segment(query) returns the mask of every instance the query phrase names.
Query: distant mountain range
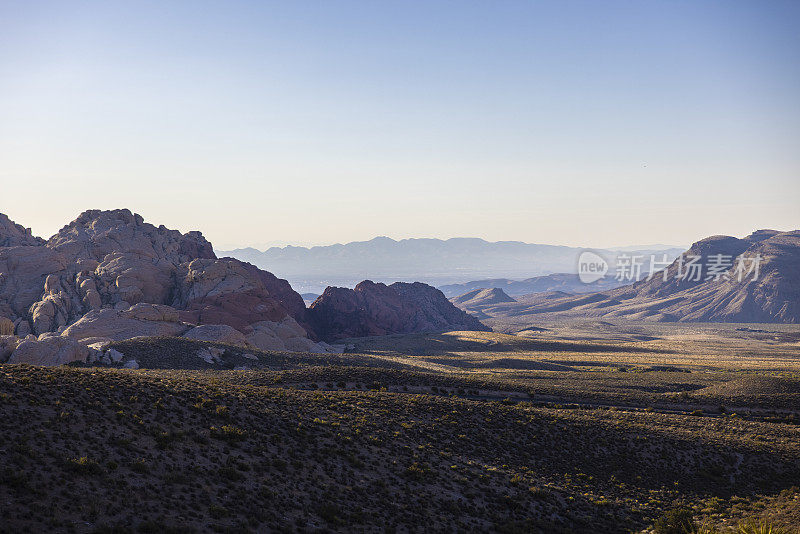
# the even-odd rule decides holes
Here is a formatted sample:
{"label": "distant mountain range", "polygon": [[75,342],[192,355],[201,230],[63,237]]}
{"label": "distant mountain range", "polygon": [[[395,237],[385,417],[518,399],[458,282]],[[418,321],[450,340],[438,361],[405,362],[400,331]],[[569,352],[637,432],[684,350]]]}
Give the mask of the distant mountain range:
{"label": "distant mountain range", "polygon": [[502,289],[505,295],[518,296],[555,291],[560,291],[572,294],[597,292],[622,286],[633,282],[622,281],[615,279],[613,275],[605,277],[590,283],[585,283],[580,280],[577,274],[565,273],[557,273],[521,280],[511,280],[503,278],[497,279],[489,279],[473,281],[460,284],[449,284],[438,287],[448,298],[460,296],[476,290],[494,288]]}
{"label": "distant mountain range", "polygon": [[[500,278],[527,280],[531,277],[559,273],[575,273],[578,257],[584,248],[525,243],[516,241],[489,242],[479,238],[427,239],[410,239],[396,240],[386,237],[377,237],[372,240],[306,248],[297,246],[273,247],[264,251],[248,248],[217,252],[219,256],[230,256],[268,270],[288,280],[294,289],[302,293],[321,293],[328,286],[352,287],[365,278],[376,282],[419,281],[436,286],[465,283],[469,281]],[[652,254],[667,254],[670,261],[685,250],[679,247],[633,249],[625,247],[624,253],[648,256]],[[596,253],[605,258],[613,270],[616,256],[622,249],[594,249]]]}
{"label": "distant mountain range", "polygon": [[596,317],[662,321],[800,323],[800,230],[781,232],[773,230],[760,230],[742,239],[728,236],[713,236],[697,242],[661,274],[633,284],[592,294],[572,295],[556,291],[515,298],[516,302],[501,302],[497,294],[477,294],[450,300],[480,318],[490,317],[497,321],[513,318],[515,322],[532,324],[544,317]]}

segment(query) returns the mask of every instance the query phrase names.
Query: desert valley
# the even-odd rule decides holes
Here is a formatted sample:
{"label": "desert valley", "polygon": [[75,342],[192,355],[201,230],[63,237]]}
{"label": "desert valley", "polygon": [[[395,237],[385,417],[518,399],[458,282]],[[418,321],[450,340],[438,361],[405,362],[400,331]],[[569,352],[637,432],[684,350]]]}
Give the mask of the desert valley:
{"label": "desert valley", "polygon": [[304,1],[145,2],[0,0],[0,534],[800,534],[800,66],[800,1],[505,0],[501,2]]}
{"label": "desert valley", "polygon": [[[685,254],[731,255],[731,267],[716,278],[680,279],[681,255],[655,276],[625,285],[610,279],[595,292],[566,291],[578,284],[571,273],[540,275],[550,281],[523,281],[542,290],[522,295],[459,281],[465,292],[451,297],[426,283],[362,281],[352,288],[328,287],[309,306],[281,276],[232,257],[219,258],[200,232],[183,233],[151,224],[128,210],[86,211],[46,241],[0,215],[0,503],[0,532],[264,532],[268,531],[415,532],[795,532],[800,522],[800,233],[761,230],[743,239],[719,236],[698,240]],[[737,280],[734,259],[759,255],[759,275]]]}

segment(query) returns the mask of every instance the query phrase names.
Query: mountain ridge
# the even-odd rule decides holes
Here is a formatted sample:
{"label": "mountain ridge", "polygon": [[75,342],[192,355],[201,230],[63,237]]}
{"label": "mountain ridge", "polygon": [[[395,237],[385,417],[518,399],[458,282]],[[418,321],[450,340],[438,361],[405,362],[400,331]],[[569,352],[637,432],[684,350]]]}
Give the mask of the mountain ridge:
{"label": "mountain ridge", "polygon": [[[389,283],[396,281],[420,281],[435,286],[463,283],[476,280],[500,278],[523,279],[555,273],[575,273],[579,255],[585,250],[596,250],[613,269],[618,253],[632,253],[610,249],[590,249],[561,245],[535,244],[518,241],[487,241],[481,238],[410,238],[399,240],[380,236],[370,240],[311,247],[271,247],[262,252],[252,247],[219,252],[276,273],[285,278],[299,291],[320,293],[328,286],[354,287],[359,282],[366,279]],[[684,251],[683,247],[663,250],[638,250],[633,252],[640,254],[667,254],[670,261]]]}
{"label": "mountain ridge", "polygon": [[[695,242],[689,250],[654,277],[611,290],[580,295],[532,295],[516,305],[512,304],[493,310],[493,319],[500,321],[509,317],[528,317],[531,322],[536,322],[536,316],[573,317],[618,317],[623,319],[691,322],[800,323],[800,231],[758,230],[743,238],[720,235],[710,236]],[[699,271],[690,267],[693,258],[700,258]],[[475,308],[476,316],[487,310]],[[759,265],[757,270],[752,266],[753,261]],[[712,268],[716,261],[719,268]]]}

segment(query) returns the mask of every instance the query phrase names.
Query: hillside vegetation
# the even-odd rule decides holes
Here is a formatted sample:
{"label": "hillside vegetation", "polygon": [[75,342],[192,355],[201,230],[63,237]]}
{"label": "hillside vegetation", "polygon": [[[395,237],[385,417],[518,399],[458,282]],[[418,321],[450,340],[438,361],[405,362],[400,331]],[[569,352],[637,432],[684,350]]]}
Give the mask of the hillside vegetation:
{"label": "hillside vegetation", "polygon": [[[5,454],[0,474],[1,532],[143,532],[378,531],[639,532],[682,507],[696,522],[725,531],[748,519],[789,529],[800,521],[800,448],[798,363],[788,371],[702,367],[668,350],[634,342],[622,347],[606,342],[544,340],[479,332],[456,332],[437,335],[411,335],[351,340],[354,354],[320,355],[255,351],[248,370],[234,370],[237,347],[214,368],[192,353],[199,348],[226,346],[173,338],[130,340],[113,346],[137,358],[144,367],[160,367],[159,361],[186,362],[183,369],[121,369],[102,366],[44,368],[20,365],[0,366],[0,448]],[[635,357],[673,359],[672,364],[631,363]]]}

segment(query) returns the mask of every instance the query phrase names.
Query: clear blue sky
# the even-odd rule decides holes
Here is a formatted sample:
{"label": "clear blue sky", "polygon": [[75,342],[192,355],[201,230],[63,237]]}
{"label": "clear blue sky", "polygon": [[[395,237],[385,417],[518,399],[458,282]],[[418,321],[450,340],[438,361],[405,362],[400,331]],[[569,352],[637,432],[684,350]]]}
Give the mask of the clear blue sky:
{"label": "clear blue sky", "polygon": [[0,211],[47,237],[86,208],[130,207],[158,225],[202,230],[219,248],[273,242],[328,243],[387,236],[464,236],[597,246],[651,243],[687,244],[710,233],[745,234],[756,228],[800,229],[800,2],[608,1],[554,2],[0,2]]}

